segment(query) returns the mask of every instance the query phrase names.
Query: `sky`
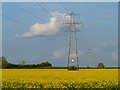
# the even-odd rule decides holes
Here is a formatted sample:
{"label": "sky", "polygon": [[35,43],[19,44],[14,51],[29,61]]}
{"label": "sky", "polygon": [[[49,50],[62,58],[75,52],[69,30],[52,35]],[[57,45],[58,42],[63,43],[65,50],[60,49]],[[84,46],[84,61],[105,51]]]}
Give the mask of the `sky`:
{"label": "sky", "polygon": [[0,56],[2,56],[2,3],[0,1],[0,44],[1,42],[0,47]]}
{"label": "sky", "polygon": [[[44,2],[61,2],[59,1],[64,2],[119,2],[119,0],[108,0],[110,1],[106,0],[64,0],[66,1],[62,0],[36,0],[37,1]],[[36,1],[35,0],[0,0],[3,2],[34,2]]]}
{"label": "sky", "polygon": [[[62,28],[62,22],[64,21],[63,16],[69,12],[73,12],[76,14],[80,14],[80,20],[83,24],[83,28],[80,28],[81,31],[77,33],[78,48],[79,56],[79,66],[86,66],[90,65],[95,66],[99,63],[101,62],[105,64],[107,66],[118,66],[118,3],[116,2],[100,2],[66,2],[62,3],[56,2],[48,2],[40,3],[39,1],[39,4],[34,2],[19,2],[13,3],[7,2],[3,2],[2,5],[2,55],[6,57],[10,63],[20,63],[23,59],[27,64],[34,63],[36,64],[45,61],[47,61],[53,64],[53,66],[67,66],[67,58],[68,46],[69,34],[68,32],[64,32],[64,28]],[[88,55],[87,54],[89,48],[93,50],[92,51],[93,56],[91,62]]]}

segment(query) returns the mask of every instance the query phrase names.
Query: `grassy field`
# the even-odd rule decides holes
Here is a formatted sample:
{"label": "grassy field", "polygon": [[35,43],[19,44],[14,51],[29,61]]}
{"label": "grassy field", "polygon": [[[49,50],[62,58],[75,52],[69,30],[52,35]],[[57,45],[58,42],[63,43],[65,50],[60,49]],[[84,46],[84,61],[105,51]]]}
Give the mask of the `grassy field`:
{"label": "grassy field", "polygon": [[65,69],[31,69],[3,69],[2,72],[2,87],[5,88],[117,88],[118,82],[118,70],[116,69],[81,69],[77,71],[69,71]]}

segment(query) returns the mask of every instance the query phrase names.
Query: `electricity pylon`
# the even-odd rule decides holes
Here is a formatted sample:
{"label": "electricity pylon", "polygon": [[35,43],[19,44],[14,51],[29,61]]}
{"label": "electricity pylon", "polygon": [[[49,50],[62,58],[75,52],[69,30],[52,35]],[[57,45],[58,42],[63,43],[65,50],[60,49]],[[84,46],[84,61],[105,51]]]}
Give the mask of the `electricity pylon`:
{"label": "electricity pylon", "polygon": [[87,66],[92,67],[93,67],[93,53],[92,49],[88,49],[87,54],[88,56],[88,58],[89,62],[88,60],[89,64],[88,62],[89,65]]}
{"label": "electricity pylon", "polygon": [[68,54],[68,70],[70,66],[74,66],[78,68],[77,69],[79,68],[78,59],[78,54],[77,43],[76,32],[80,31],[78,27],[77,28],[77,24],[79,27],[81,23],[80,22],[80,15],[79,14],[75,14],[72,12],[71,14],[67,14],[64,16],[64,20],[63,25],[64,25],[69,29],[65,30],[65,32],[69,32],[69,39]]}

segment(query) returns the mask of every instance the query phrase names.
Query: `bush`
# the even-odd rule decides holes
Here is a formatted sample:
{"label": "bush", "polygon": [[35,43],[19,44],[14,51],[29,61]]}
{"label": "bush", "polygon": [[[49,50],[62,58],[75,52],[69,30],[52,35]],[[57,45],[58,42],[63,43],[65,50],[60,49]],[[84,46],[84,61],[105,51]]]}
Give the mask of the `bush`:
{"label": "bush", "polygon": [[68,70],[75,70],[79,69],[75,66],[72,66],[68,67]]}
{"label": "bush", "polygon": [[98,68],[105,68],[105,65],[103,63],[99,63],[98,66]]}

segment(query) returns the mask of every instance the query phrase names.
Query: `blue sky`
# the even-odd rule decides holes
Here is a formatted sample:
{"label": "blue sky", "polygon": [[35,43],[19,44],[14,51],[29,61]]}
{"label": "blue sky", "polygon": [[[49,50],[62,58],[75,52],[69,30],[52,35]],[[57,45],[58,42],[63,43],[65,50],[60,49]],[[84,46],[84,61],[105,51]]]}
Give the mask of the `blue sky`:
{"label": "blue sky", "polygon": [[[43,35],[35,36],[36,34],[33,37],[29,38],[17,38],[16,35],[22,35],[26,32],[29,32],[31,26],[36,24],[37,23],[46,25],[50,20],[52,18],[43,8],[39,7],[37,3],[31,2],[32,3],[26,2],[27,3],[23,2],[24,3],[3,3],[2,10],[3,10],[2,14],[3,14],[2,22],[3,38],[2,40],[3,50],[2,54],[7,58],[9,62],[14,63],[19,63],[23,60],[27,63],[39,63],[43,61],[47,61],[51,62],[54,66],[67,66],[67,59],[68,37],[68,33],[64,32],[64,30],[59,26],[60,30],[56,33],[53,35]],[[81,17],[81,22],[83,22],[84,26],[84,28],[77,34],[79,56],[79,66],[88,66],[89,64],[94,65],[98,64],[100,62],[104,63],[107,66],[117,66],[118,64],[118,33],[118,9],[117,2],[107,3],[103,2],[103,3],[88,2],[82,3],[84,2],[64,3],[65,8],[64,9],[63,4],[59,3],[51,2],[47,2],[49,3],[42,3],[44,8],[49,9],[50,9],[49,12],[53,14],[57,12],[61,15],[62,14],[67,13],[65,9],[66,7],[70,12],[79,13]],[[93,60],[89,61],[87,54],[87,51],[90,47],[93,51]],[[21,22],[25,24],[26,25],[23,25],[17,22]],[[12,19],[5,18],[4,16],[11,18]],[[22,9],[18,7],[22,7],[24,9]],[[13,21],[13,19],[15,20],[17,21]]]}
{"label": "blue sky", "polygon": [[2,56],[2,14],[1,16],[2,12],[2,8],[1,7],[2,7],[2,3],[0,2],[0,16],[1,14],[0,19],[0,44],[1,42],[0,47],[0,56]]}

